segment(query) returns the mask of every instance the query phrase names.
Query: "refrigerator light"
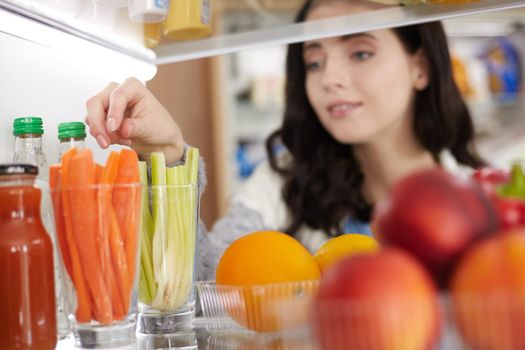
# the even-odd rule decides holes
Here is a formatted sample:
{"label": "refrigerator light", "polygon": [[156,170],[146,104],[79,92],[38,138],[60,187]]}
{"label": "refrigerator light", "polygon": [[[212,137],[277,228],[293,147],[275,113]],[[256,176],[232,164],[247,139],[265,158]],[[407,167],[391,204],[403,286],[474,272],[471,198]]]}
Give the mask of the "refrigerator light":
{"label": "refrigerator light", "polygon": [[[67,58],[89,67],[94,67],[108,76],[108,81],[122,81],[128,77],[132,76],[142,81],[152,80],[158,70],[154,63],[155,57],[154,53],[149,50],[142,52],[136,52],[128,48],[122,48],[125,53],[106,46],[104,42],[96,43],[87,39],[88,35],[83,36],[82,32],[78,31],[76,36],[51,26],[0,8],[0,32],[16,37],[53,50]],[[3,54],[8,54],[8,48],[3,48]]]}

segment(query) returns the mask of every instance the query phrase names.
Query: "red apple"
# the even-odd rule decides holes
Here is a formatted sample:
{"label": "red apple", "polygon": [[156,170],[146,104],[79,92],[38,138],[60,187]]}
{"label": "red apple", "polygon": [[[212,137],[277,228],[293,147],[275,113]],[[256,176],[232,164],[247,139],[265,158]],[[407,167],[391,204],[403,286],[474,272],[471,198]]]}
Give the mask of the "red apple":
{"label": "red apple", "polygon": [[440,316],[435,285],[423,266],[414,258],[400,249],[388,248],[376,253],[365,253],[344,258],[327,269],[320,282],[319,289],[313,301],[312,322],[314,333],[322,350],[420,350],[433,349],[440,332]]}
{"label": "red apple", "polygon": [[395,185],[389,197],[384,201],[379,203],[376,207],[374,227],[379,240],[384,245],[390,244],[404,248],[419,258],[428,269],[440,286],[445,286],[450,270],[457,259],[467,246],[480,237],[494,231],[498,228],[497,216],[489,198],[474,180],[459,178],[438,168],[433,168],[414,173],[404,178]]}

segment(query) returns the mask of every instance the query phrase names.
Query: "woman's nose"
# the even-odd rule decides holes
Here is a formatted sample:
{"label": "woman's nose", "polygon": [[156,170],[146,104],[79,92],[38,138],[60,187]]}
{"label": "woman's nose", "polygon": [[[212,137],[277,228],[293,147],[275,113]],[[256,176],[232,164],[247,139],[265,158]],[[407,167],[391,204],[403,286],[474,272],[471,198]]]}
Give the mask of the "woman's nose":
{"label": "woman's nose", "polygon": [[323,71],[322,82],[323,88],[328,91],[328,90],[344,88],[349,84],[349,72],[348,67],[344,68],[340,58],[336,57],[327,60]]}

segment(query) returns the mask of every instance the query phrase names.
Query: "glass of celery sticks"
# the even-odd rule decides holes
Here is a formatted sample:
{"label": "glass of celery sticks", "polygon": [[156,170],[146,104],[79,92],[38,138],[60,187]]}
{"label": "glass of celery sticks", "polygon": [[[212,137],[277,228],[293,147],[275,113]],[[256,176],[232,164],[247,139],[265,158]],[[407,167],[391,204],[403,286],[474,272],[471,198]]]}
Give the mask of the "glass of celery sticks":
{"label": "glass of celery sticks", "polygon": [[196,249],[199,209],[199,191],[197,183],[199,151],[195,148],[187,148],[184,164],[173,167],[166,167],[163,153],[151,153],[151,170],[149,175],[144,161],[139,163],[139,171],[143,187],[141,213],[140,265],[138,294],[139,306],[139,332],[143,334],[168,334],[191,329],[194,316],[195,295],[194,290]]}

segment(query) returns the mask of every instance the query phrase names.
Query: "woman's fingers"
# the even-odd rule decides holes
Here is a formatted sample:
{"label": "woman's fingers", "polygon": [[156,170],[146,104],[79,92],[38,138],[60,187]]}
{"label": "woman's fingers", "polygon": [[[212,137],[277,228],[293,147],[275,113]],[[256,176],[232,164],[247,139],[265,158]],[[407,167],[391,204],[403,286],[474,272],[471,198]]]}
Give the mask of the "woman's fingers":
{"label": "woman's fingers", "polygon": [[120,127],[125,116],[125,112],[130,108],[143,99],[146,93],[146,87],[135,78],[129,78],[121,85],[115,88],[111,93],[109,99],[109,107],[107,112],[106,127],[109,132],[116,132]]}
{"label": "woman's fingers", "polygon": [[122,145],[130,147],[132,146],[132,141],[129,139],[120,139],[116,142],[120,145]]}
{"label": "woman's fingers", "polygon": [[184,150],[184,141],[179,127],[169,112],[147,89],[141,82],[134,78],[130,78],[120,85],[113,83],[109,85],[97,95],[88,100],[86,104],[88,111],[86,122],[90,128],[90,133],[94,136],[101,147],[105,148],[113,143],[130,146],[142,156],[146,157],[153,152],[161,151],[165,153],[166,160],[170,162],[181,160]]}
{"label": "woman's fingers", "polygon": [[143,135],[145,128],[143,123],[150,122],[151,124],[151,120],[147,120],[143,118],[126,118],[122,123],[119,129],[120,136],[127,139],[140,138],[145,135]]}
{"label": "woman's fingers", "polygon": [[115,83],[111,83],[98,94],[92,97],[86,102],[86,106],[88,114],[86,118],[86,122],[90,127],[90,133],[97,141],[101,147],[106,148],[109,144],[111,138],[106,128],[106,111],[109,106],[109,99],[111,92],[119,85]]}

